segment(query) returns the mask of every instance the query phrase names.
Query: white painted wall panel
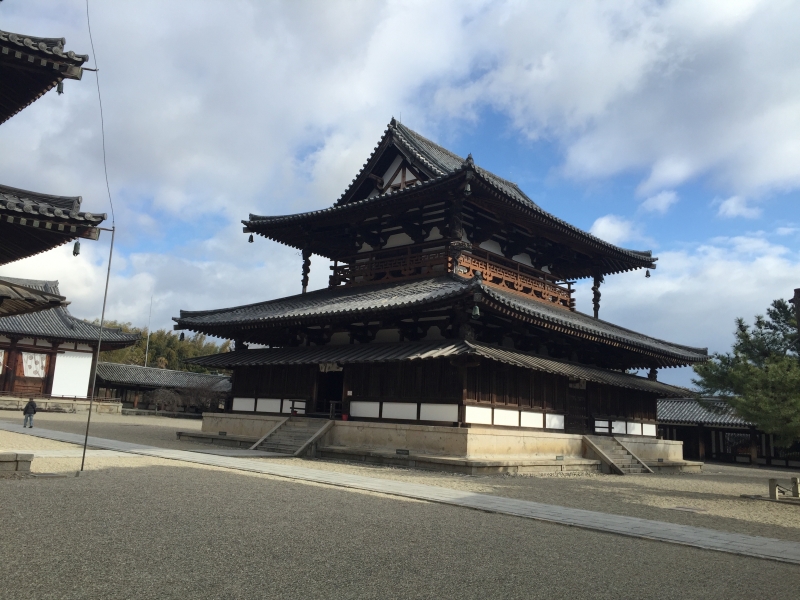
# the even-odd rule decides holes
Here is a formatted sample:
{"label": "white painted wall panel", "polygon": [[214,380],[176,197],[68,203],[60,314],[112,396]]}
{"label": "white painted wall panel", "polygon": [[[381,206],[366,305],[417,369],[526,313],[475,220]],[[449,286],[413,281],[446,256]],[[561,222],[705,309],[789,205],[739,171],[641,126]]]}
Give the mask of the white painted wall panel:
{"label": "white painted wall panel", "polygon": [[521,427],[544,428],[544,416],[542,413],[522,412],[521,415]]}
{"label": "white painted wall panel", "polygon": [[491,424],[492,414],[492,409],[490,408],[471,406],[465,406],[465,420],[467,423],[484,424]]}
{"label": "white painted wall panel", "polygon": [[627,425],[627,433],[633,435],[642,435],[642,423],[628,422]]}
{"label": "white painted wall panel", "polygon": [[232,410],[237,411],[242,411],[253,412],[255,405],[255,398],[233,398]]}
{"label": "white painted wall panel", "polygon": [[422,403],[420,406],[420,420],[450,422],[458,422],[458,406],[453,404],[430,404]]}
{"label": "white painted wall panel", "polygon": [[519,411],[504,409],[494,409],[494,425],[513,426],[518,427],[520,420]]}
{"label": "white painted wall panel", "polygon": [[279,413],[281,405],[281,399],[257,399],[256,410],[258,412],[262,412]]}
{"label": "white painted wall panel", "polygon": [[612,421],[612,434],[627,434],[626,422],[624,421]]}
{"label": "white painted wall panel", "polygon": [[352,401],[350,404],[350,415],[354,417],[377,418],[379,417],[379,411],[380,405],[378,402],[374,402]]}
{"label": "white painted wall panel", "polygon": [[75,352],[67,352],[57,355],[56,360],[52,392],[52,396],[79,397],[83,398],[87,396],[91,373],[92,354]]}
{"label": "white painted wall panel", "polygon": [[643,424],[642,429],[642,434],[646,436],[656,436],[656,425],[654,424]]}
{"label": "white painted wall panel", "polygon": [[382,418],[391,419],[416,420],[417,416],[417,403],[406,403],[384,402],[382,409]]}
{"label": "white painted wall panel", "polygon": [[564,429],[564,415],[546,414],[546,428],[551,429]]}

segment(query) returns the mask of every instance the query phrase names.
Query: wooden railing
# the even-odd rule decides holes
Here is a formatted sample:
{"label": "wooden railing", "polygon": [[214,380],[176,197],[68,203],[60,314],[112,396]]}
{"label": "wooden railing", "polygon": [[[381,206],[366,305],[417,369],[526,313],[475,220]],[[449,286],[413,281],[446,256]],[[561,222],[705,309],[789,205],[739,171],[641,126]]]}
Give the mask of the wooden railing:
{"label": "wooden railing", "polygon": [[330,286],[363,284],[444,274],[448,271],[449,260],[446,243],[440,241],[394,248],[354,255],[335,262],[331,268],[333,272],[330,278]]}
{"label": "wooden railing", "polygon": [[571,283],[567,283],[567,288],[560,285],[555,277],[547,273],[526,265],[473,246],[472,248],[461,252],[453,269],[456,274],[470,278],[480,271],[485,283],[514,291],[547,303],[571,310],[575,310],[575,302],[572,295]]}
{"label": "wooden railing", "polygon": [[470,279],[479,272],[486,284],[519,293],[533,299],[569,310],[574,310],[575,304],[570,283],[565,287],[552,275],[529,266],[503,257],[474,246],[460,246],[437,241],[354,255],[335,262],[331,268],[330,285],[334,287],[342,285],[358,285],[430,276],[450,272]]}

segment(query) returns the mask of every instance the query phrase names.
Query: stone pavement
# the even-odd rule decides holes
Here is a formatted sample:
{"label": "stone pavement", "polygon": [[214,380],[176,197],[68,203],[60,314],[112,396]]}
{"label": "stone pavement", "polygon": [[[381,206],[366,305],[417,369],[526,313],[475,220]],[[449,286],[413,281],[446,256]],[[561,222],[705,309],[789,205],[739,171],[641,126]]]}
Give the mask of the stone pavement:
{"label": "stone pavement", "polygon": [[[247,458],[214,455],[193,451],[173,450],[89,436],[89,445],[97,448],[265,474],[293,479],[404,497],[561,524],[610,533],[795,564],[800,564],[800,543],[617,515],[443,488],[434,486],[374,478],[344,473],[319,470]],[[82,445],[84,436],[39,428],[25,429],[16,424],[0,422],[0,429],[43,438]]]}

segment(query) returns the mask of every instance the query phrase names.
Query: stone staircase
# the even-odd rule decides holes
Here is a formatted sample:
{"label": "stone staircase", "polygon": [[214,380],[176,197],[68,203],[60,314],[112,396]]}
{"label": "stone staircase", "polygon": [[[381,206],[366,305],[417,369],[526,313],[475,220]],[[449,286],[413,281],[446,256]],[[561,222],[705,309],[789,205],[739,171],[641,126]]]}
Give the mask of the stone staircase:
{"label": "stone staircase", "polygon": [[599,436],[584,436],[588,446],[597,454],[601,461],[607,465],[611,471],[623,475],[653,473],[653,471],[642,461],[631,452],[620,442],[615,437]]}
{"label": "stone staircase", "polygon": [[291,417],[251,447],[257,450],[299,456],[314,442],[320,437],[333,425],[333,421],[325,419],[319,419],[296,417]]}

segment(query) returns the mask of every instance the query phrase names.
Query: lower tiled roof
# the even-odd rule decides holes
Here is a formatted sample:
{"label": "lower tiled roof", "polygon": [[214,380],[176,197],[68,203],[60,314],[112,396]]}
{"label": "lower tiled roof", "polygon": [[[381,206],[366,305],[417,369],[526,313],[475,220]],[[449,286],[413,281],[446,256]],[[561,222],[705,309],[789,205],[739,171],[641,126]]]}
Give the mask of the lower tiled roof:
{"label": "lower tiled roof", "polygon": [[753,424],[738,416],[732,406],[723,400],[708,398],[699,400],[691,398],[659,399],[657,410],[657,419],[659,423],[672,424],[681,424],[717,426],[746,427]]}
{"label": "lower tiled roof", "polygon": [[182,311],[176,320],[176,329],[185,329],[219,335],[222,328],[240,327],[246,340],[247,328],[284,322],[295,322],[318,317],[358,316],[364,314],[378,315],[385,311],[431,305],[451,298],[464,297],[479,292],[485,297],[480,301],[493,302],[546,326],[554,327],[567,334],[576,334],[594,341],[623,344],[635,349],[668,357],[676,364],[689,364],[707,360],[707,349],[679,345],[638,333],[576,311],[570,311],[485,284],[478,278],[467,279],[454,275],[444,275],[430,278],[374,285],[328,288],[308,293],[240,307],[205,311]]}
{"label": "lower tiled roof", "polygon": [[230,378],[222,375],[205,374],[116,363],[99,362],[97,366],[97,375],[101,382],[109,385],[136,386],[150,388],[201,388],[224,392],[230,389]]}
{"label": "lower tiled roof", "polygon": [[[58,307],[27,314],[8,316],[0,318],[0,335],[20,337],[34,337],[47,340],[73,341],[92,344],[98,341],[100,330],[99,326],[77,318],[71,315],[65,306]],[[103,327],[103,349],[120,348],[132,345],[142,337],[137,333],[126,333],[121,330]],[[11,278],[5,277],[6,281],[35,290],[59,296],[58,281],[46,281]]]}
{"label": "lower tiled roof", "polygon": [[383,343],[256,349],[217,354],[187,360],[186,362],[212,368],[233,368],[251,366],[315,364],[334,362],[340,364],[386,362],[443,358],[458,356],[475,356],[524,368],[620,387],[639,390],[666,396],[685,396],[687,390],[644,378],[623,373],[516,351],[496,346],[461,340],[456,341]]}
{"label": "lower tiled roof", "polygon": [[67,300],[62,296],[45,292],[28,287],[7,279],[0,279],[0,317],[3,317],[34,312],[68,304]]}

